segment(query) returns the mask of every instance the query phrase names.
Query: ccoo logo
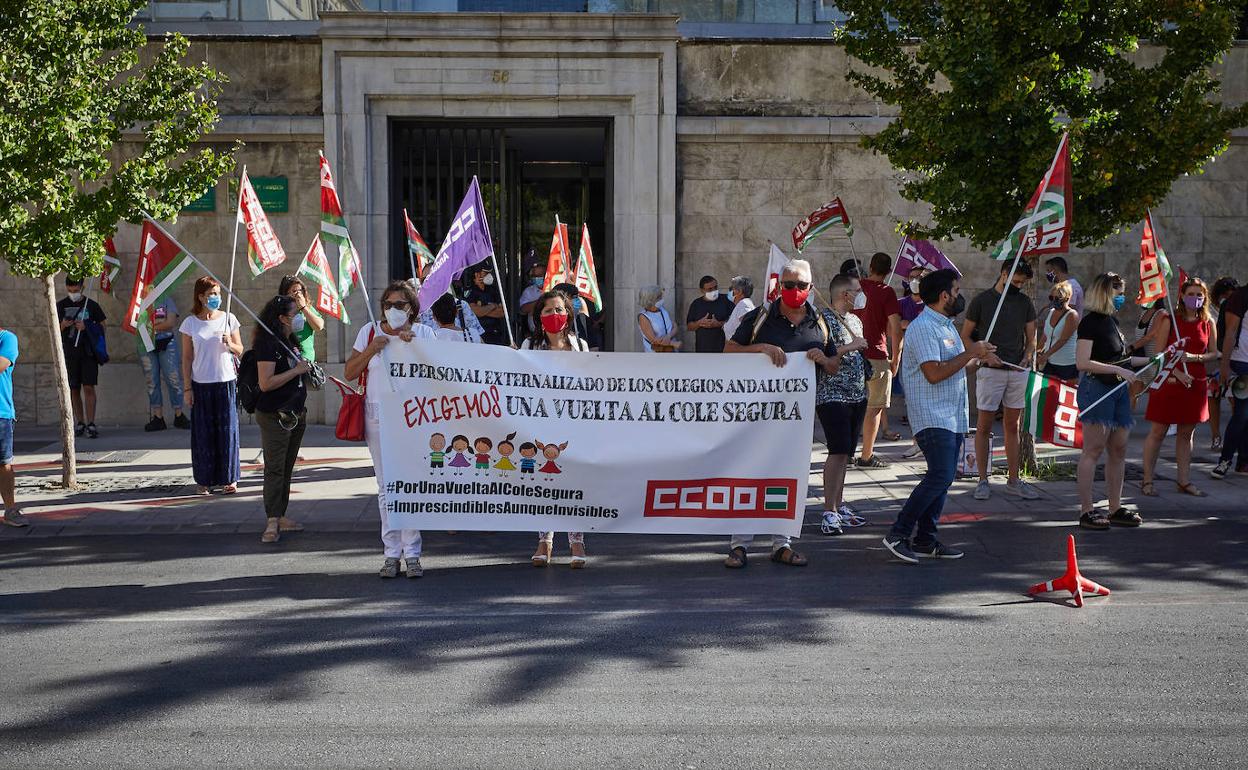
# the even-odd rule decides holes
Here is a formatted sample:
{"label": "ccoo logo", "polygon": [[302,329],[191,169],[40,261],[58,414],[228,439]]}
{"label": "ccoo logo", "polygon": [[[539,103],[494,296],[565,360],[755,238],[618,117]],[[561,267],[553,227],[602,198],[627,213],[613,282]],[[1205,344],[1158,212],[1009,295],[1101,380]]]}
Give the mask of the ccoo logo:
{"label": "ccoo logo", "polygon": [[795,515],[796,481],[792,479],[763,479],[713,478],[689,480],[650,480],[647,485],[643,517],[681,517],[735,519],[792,519]]}

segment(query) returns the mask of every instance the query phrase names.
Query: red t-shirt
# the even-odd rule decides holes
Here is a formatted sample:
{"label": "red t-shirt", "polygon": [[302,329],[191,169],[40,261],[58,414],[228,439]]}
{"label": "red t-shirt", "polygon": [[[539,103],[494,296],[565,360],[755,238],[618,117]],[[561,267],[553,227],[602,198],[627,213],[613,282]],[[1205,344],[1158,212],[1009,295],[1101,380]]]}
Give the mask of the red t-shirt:
{"label": "red t-shirt", "polygon": [[883,360],[888,358],[887,333],[889,316],[901,314],[896,291],[886,284],[870,279],[861,279],[860,283],[867,303],[865,309],[852,311],[862,321],[865,339],[868,346],[865,352],[867,359]]}

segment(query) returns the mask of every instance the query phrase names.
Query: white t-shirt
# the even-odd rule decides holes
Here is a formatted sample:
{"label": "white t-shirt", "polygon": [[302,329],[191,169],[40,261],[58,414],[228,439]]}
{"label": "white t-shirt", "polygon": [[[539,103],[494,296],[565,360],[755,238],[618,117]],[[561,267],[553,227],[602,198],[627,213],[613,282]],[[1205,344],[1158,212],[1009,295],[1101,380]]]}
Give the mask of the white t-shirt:
{"label": "white t-shirt", "polygon": [[1073,308],[1082,316],[1083,312],[1084,294],[1084,290],[1078,281],[1072,276],[1066,279],[1070,284],[1072,292],[1072,296],[1069,304]]}
{"label": "white t-shirt", "polygon": [[[574,351],[584,352],[588,352],[590,348],[587,342],[581,339],[576,335],[570,335],[570,342]],[[532,337],[523,339],[520,348],[522,350],[528,350],[533,349],[531,343]]]}
{"label": "white t-shirt", "polygon": [[732,312],[729,317],[725,322],[723,330],[726,339],[731,339],[736,331],[743,317],[756,307],[751,298],[746,297],[736,304]]}
{"label": "white t-shirt", "polygon": [[[535,286],[531,284],[524,288],[519,298],[518,307],[522,307],[539,299],[543,293],[541,286]],[[525,320],[530,333],[535,329],[532,318],[531,313],[525,313]]]}
{"label": "white t-shirt", "polygon": [[[374,394],[378,392],[374,384],[387,375],[385,371],[384,355],[380,354],[370,358],[367,368],[368,378],[366,416],[371,419],[376,419],[373,406],[377,400]],[[356,352],[362,352],[369,346],[371,329],[373,336],[384,335],[391,338],[391,342],[387,346],[387,350],[395,345],[406,344],[396,335],[386,335],[379,324],[366,324],[360,330],[352,347]],[[435,339],[434,331],[423,324],[416,323],[409,327],[416,339]]]}
{"label": "white t-shirt", "polygon": [[182,334],[188,336],[193,347],[192,380],[197,383],[206,384],[234,381],[237,377],[233,355],[221,339],[222,333],[239,331],[240,326],[238,320],[232,313],[227,314],[221,311],[216,311],[216,317],[205,321],[192,314],[183,320],[179,329]]}
{"label": "white t-shirt", "polygon": [[433,334],[436,339],[440,340],[458,342],[472,342],[472,340],[466,338],[466,331],[455,328],[439,327],[433,329]]}

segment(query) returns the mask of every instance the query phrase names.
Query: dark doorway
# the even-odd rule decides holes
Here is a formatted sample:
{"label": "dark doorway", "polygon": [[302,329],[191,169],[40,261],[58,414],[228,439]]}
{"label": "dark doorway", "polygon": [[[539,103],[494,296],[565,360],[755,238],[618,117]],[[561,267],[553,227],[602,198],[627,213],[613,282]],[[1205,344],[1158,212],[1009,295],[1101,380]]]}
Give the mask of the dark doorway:
{"label": "dark doorway", "polygon": [[[500,273],[497,278],[513,316],[526,281],[525,269],[529,255],[545,265],[557,216],[568,225],[571,256],[576,259],[582,223],[588,224],[600,286],[611,286],[612,266],[609,167],[610,122],[575,120],[517,122],[447,121],[396,119],[391,122],[391,247],[389,265],[392,279],[411,276],[402,215],[404,209],[435,254],[474,174],[479,179]],[[524,328],[513,318],[515,330]]]}

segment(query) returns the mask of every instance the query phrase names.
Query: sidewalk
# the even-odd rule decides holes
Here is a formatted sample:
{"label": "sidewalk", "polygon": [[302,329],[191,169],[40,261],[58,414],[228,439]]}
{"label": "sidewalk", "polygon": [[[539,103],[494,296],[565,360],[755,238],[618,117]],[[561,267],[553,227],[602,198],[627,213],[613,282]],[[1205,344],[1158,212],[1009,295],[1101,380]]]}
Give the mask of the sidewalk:
{"label": "sidewalk", "polygon": [[[0,539],[70,535],[261,532],[265,522],[261,498],[262,467],[254,462],[259,453],[259,430],[251,425],[242,428],[243,477],[236,496],[197,496],[190,470],[189,432],[174,430],[146,434],[139,428],[108,430],[98,440],[79,439],[79,490],[68,494],[59,487],[59,449],[54,431],[20,427],[16,449],[18,501],[33,523],[23,530],[0,526]],[[366,446],[337,441],[330,426],[309,426],[292,490],[290,514],[315,532],[375,531],[379,528],[374,475]],[[1176,492],[1172,437],[1165,442],[1157,471],[1158,498],[1146,498],[1139,494],[1139,463],[1147,423],[1139,422],[1132,435],[1123,500],[1138,507],[1144,519],[1204,516],[1243,510],[1248,493],[1248,476],[1231,475],[1219,482],[1207,476],[1217,457],[1208,450],[1208,430],[1198,430],[1192,478],[1210,496],[1200,499]],[[1077,519],[1078,507],[1072,467],[1070,479],[1034,482],[1043,497],[1033,502],[1006,496],[1003,476],[993,478],[993,495],[988,501],[973,500],[974,478],[956,481],[942,519],[948,523],[998,518],[1069,523]],[[899,457],[909,445],[908,435],[902,441],[877,443],[878,454],[893,464],[889,468],[848,471],[845,497],[875,525],[889,524],[926,467],[921,456],[906,462]],[[812,443],[806,523],[808,533],[815,532],[822,506],[822,464],[826,455],[822,443]],[[1079,453],[1039,444],[1041,459],[1073,463]],[[997,464],[1005,465],[998,441]]]}

